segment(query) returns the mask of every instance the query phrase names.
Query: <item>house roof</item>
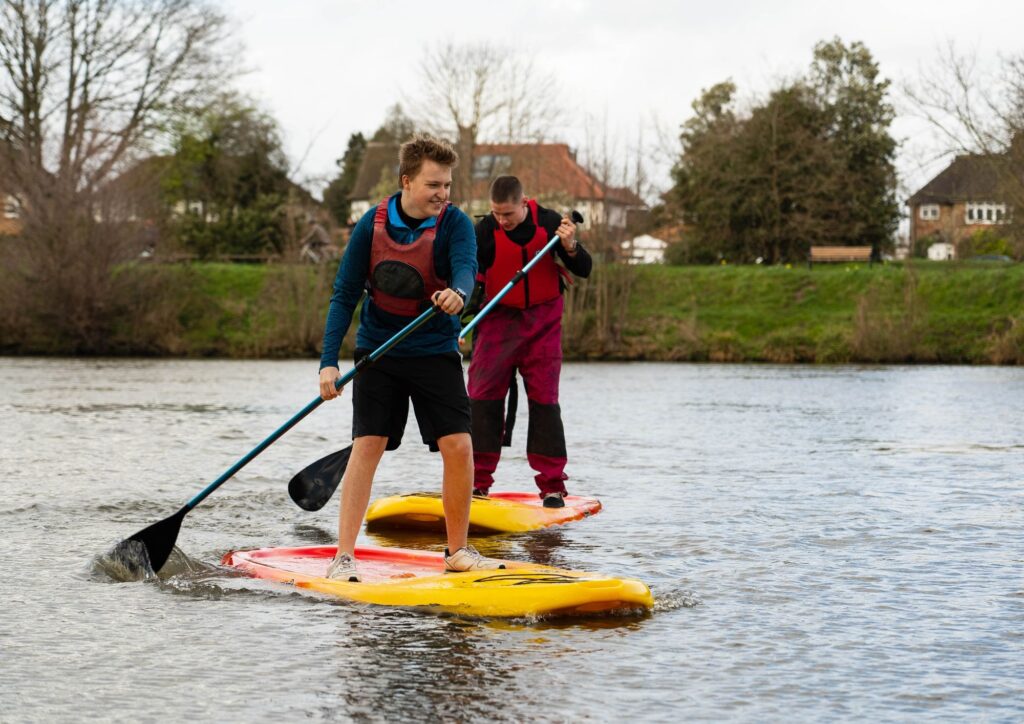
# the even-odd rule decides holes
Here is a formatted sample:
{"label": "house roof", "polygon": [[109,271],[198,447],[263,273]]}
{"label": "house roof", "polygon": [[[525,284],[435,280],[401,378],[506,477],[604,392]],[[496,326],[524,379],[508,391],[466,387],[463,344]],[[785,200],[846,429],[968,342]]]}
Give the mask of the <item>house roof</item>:
{"label": "house roof", "polygon": [[369,199],[373,188],[380,182],[384,169],[390,165],[396,179],[399,165],[398,158],[398,147],[392,143],[375,142],[371,141],[366,145],[353,188],[349,196],[352,199]]}
{"label": "house roof", "polygon": [[472,196],[476,199],[487,199],[491,181],[499,175],[508,174],[517,176],[522,182],[527,195],[535,197],[565,194],[576,200],[604,201],[631,206],[645,206],[644,200],[628,188],[610,186],[600,183],[578,162],[567,144],[480,144],[475,147],[474,165],[484,156],[507,158],[506,163],[493,165],[494,172],[484,177],[474,178]]}
{"label": "house roof", "polygon": [[[567,144],[478,144],[474,150],[474,177],[470,196],[474,199],[488,199],[490,184],[498,175],[511,174],[520,178],[528,195],[535,197],[565,195],[575,200],[605,201],[631,206],[645,206],[644,200],[628,188],[608,186],[600,183],[578,163]],[[371,142],[367,145],[350,198],[356,200],[368,200],[374,187],[380,182],[383,173],[390,164],[396,176],[398,167],[397,147],[388,143]]]}
{"label": "house roof", "polygon": [[926,203],[949,204],[960,201],[986,201],[996,200],[999,195],[1000,177],[1005,168],[1005,157],[993,155],[962,155],[956,157],[949,166],[908,199],[908,205],[914,206]]}
{"label": "house roof", "polygon": [[117,190],[136,190],[157,182],[166,174],[173,158],[168,155],[155,155],[142,158],[130,166],[121,173],[110,180],[105,186]]}

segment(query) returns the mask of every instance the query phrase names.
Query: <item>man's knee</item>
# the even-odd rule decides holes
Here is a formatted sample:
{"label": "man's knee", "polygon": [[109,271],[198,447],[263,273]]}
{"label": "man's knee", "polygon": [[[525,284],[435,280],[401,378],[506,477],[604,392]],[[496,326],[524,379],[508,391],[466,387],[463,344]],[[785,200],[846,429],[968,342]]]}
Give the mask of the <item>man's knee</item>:
{"label": "man's knee", "polygon": [[368,435],[356,437],[353,441],[353,454],[361,455],[378,459],[383,456],[389,439],[387,436],[378,436]]}
{"label": "man's knee", "polygon": [[555,458],[564,458],[566,454],[566,449],[563,426],[560,414],[560,406],[556,404],[552,405],[537,403],[530,399],[529,406],[529,423],[527,445],[527,451]]}
{"label": "man's knee", "polygon": [[457,433],[442,437],[437,440],[437,444],[442,456],[445,461],[451,460],[472,460],[472,455],[473,449],[470,433]]}

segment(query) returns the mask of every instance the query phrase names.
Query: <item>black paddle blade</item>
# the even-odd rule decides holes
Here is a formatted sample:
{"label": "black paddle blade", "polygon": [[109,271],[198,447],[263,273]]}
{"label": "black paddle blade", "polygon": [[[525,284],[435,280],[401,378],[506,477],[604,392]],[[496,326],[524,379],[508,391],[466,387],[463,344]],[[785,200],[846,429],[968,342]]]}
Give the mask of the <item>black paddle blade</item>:
{"label": "black paddle blade", "polygon": [[174,547],[183,519],[190,509],[186,506],[174,514],[142,530],[116,545],[113,552],[122,554],[123,558],[130,560],[136,558],[140,544],[144,549],[149,565],[154,573],[158,573],[169,557]]}
{"label": "black paddle blade", "polygon": [[298,506],[308,511],[320,510],[329,500],[338,486],[347,466],[352,449],[351,445],[343,449],[325,456],[308,466],[292,478],[288,486],[289,495]]}

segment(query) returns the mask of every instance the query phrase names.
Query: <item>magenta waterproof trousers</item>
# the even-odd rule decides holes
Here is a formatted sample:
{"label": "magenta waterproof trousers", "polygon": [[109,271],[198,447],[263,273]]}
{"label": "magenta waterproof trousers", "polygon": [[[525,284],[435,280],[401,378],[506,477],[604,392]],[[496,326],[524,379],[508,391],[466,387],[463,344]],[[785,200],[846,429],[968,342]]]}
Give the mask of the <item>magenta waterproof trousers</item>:
{"label": "magenta waterproof trousers", "polygon": [[498,305],[476,326],[468,387],[473,416],[472,431],[474,454],[474,488],[486,492],[493,483],[505,432],[505,398],[517,370],[523,378],[529,404],[529,424],[526,449],[528,462],[536,472],[535,481],[542,495],[551,492],[565,493],[565,467],[567,462],[564,432],[558,401],[561,360],[561,323],[563,299],[559,298],[524,310]]}

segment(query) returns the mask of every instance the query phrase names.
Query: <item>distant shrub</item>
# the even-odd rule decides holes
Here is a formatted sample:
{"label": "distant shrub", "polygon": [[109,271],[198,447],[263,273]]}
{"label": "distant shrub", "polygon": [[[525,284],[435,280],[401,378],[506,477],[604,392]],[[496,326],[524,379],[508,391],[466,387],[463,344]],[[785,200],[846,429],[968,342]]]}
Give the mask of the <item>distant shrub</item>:
{"label": "distant shrub", "polygon": [[980,255],[1003,255],[1010,256],[1014,253],[1010,241],[995,229],[986,228],[980,229],[958,243],[957,248],[957,256],[961,259],[966,259]]}

